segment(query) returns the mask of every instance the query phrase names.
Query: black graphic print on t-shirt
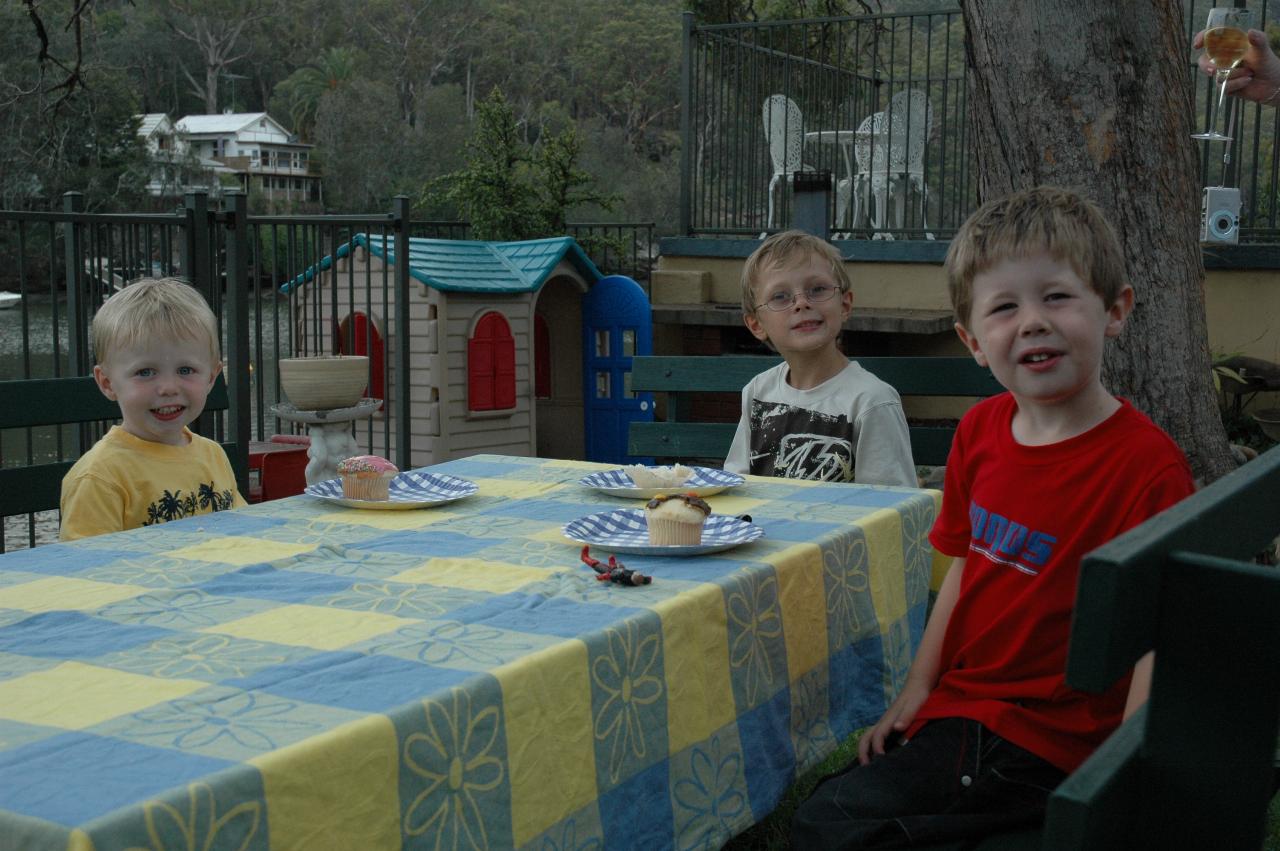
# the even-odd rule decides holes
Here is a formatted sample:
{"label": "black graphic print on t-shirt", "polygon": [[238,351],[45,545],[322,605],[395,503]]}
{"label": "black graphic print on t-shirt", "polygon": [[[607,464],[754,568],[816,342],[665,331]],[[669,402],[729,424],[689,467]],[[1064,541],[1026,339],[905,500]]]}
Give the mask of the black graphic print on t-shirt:
{"label": "black graphic print on t-shirt", "polygon": [[750,413],[750,436],[751,446],[750,469],[751,474],[828,481],[853,481],[855,468],[853,428],[845,415],[829,415],[790,405],[753,400]]}
{"label": "black graphic print on t-shirt", "polygon": [[147,510],[147,519],[142,525],[152,525],[212,511],[220,511],[233,507],[234,497],[231,490],[218,491],[214,482],[200,484],[196,491],[184,494],[181,490],[170,491],[166,489],[161,497],[150,504]]}

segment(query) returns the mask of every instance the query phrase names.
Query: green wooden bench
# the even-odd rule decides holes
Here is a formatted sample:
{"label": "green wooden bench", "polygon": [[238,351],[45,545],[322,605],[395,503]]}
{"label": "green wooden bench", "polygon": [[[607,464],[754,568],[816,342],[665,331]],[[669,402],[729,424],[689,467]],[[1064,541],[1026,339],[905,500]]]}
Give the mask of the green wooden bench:
{"label": "green wooden bench", "polygon": [[[752,356],[639,356],[632,358],[631,389],[667,393],[667,421],[631,423],[627,448],[630,455],[674,459],[724,459],[728,452],[737,423],[691,421],[692,402],[700,393],[727,392],[739,394],[752,377],[782,361],[780,357]],[[895,388],[901,396],[937,396],[986,397],[1004,391],[988,370],[966,357],[857,357],[859,364]],[[914,425],[909,428],[914,462],[927,465],[945,465],[955,427],[940,425]]]}
{"label": "green wooden bench", "polygon": [[1091,553],[1082,563],[1067,671],[1069,684],[1085,691],[1102,691],[1149,650],[1157,651],[1150,701],[1059,787],[1050,800],[1042,847],[1046,850],[1168,848],[1260,849],[1263,841],[1268,803],[1272,797],[1277,730],[1280,725],[1280,568],[1252,564],[1253,555],[1266,549],[1280,532],[1280,447],[1276,447],[1154,518]]}
{"label": "green wooden bench", "polygon": [[[82,452],[91,446],[95,435],[104,432],[106,424],[120,420],[118,404],[103,396],[91,376],[0,381],[0,430],[69,425],[93,426],[84,434]],[[59,508],[61,480],[74,463],[74,459],[41,463],[30,466],[12,466],[12,459],[7,459],[0,471],[0,518]],[[228,390],[223,376],[219,375],[206,401],[205,412],[214,412],[229,409]],[[239,454],[235,442],[223,444],[234,465]],[[16,441],[7,436],[5,445],[11,447]],[[243,481],[242,471],[237,467],[237,477]],[[82,439],[73,437],[73,444]]]}

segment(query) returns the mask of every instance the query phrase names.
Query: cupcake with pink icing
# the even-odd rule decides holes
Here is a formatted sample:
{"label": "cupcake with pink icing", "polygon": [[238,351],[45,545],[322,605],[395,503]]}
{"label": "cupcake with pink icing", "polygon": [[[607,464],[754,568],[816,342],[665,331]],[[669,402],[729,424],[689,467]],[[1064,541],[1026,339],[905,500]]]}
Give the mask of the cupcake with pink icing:
{"label": "cupcake with pink icing", "polygon": [[337,470],[342,480],[344,498],[363,500],[389,500],[389,484],[398,472],[398,468],[386,459],[378,456],[363,455],[345,459],[337,465]]}

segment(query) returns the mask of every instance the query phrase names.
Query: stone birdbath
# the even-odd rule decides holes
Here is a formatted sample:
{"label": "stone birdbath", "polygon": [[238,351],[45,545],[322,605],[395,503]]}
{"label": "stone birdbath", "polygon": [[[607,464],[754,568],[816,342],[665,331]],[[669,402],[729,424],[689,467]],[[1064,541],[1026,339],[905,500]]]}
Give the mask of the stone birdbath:
{"label": "stone birdbath", "polygon": [[360,453],[351,428],[354,422],[370,416],[378,410],[383,400],[362,397],[364,388],[368,386],[368,357],[343,355],[280,359],[279,364],[281,386],[290,401],[271,406],[272,413],[281,419],[306,424],[311,439],[305,476],[308,486],[337,477],[337,463]]}

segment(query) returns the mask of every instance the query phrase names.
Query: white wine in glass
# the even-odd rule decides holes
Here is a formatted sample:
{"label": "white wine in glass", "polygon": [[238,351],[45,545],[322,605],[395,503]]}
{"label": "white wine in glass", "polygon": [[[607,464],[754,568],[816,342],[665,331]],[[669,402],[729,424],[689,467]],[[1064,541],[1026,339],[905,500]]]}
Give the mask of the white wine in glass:
{"label": "white wine in glass", "polygon": [[1209,12],[1203,43],[1205,53],[1215,66],[1215,81],[1218,87],[1217,103],[1210,119],[1210,128],[1202,133],[1192,134],[1193,138],[1211,141],[1230,141],[1232,137],[1216,130],[1217,116],[1223,112],[1226,84],[1231,72],[1243,58],[1249,46],[1247,32],[1253,21],[1252,13],[1246,9],[1233,7],[1214,7]]}

